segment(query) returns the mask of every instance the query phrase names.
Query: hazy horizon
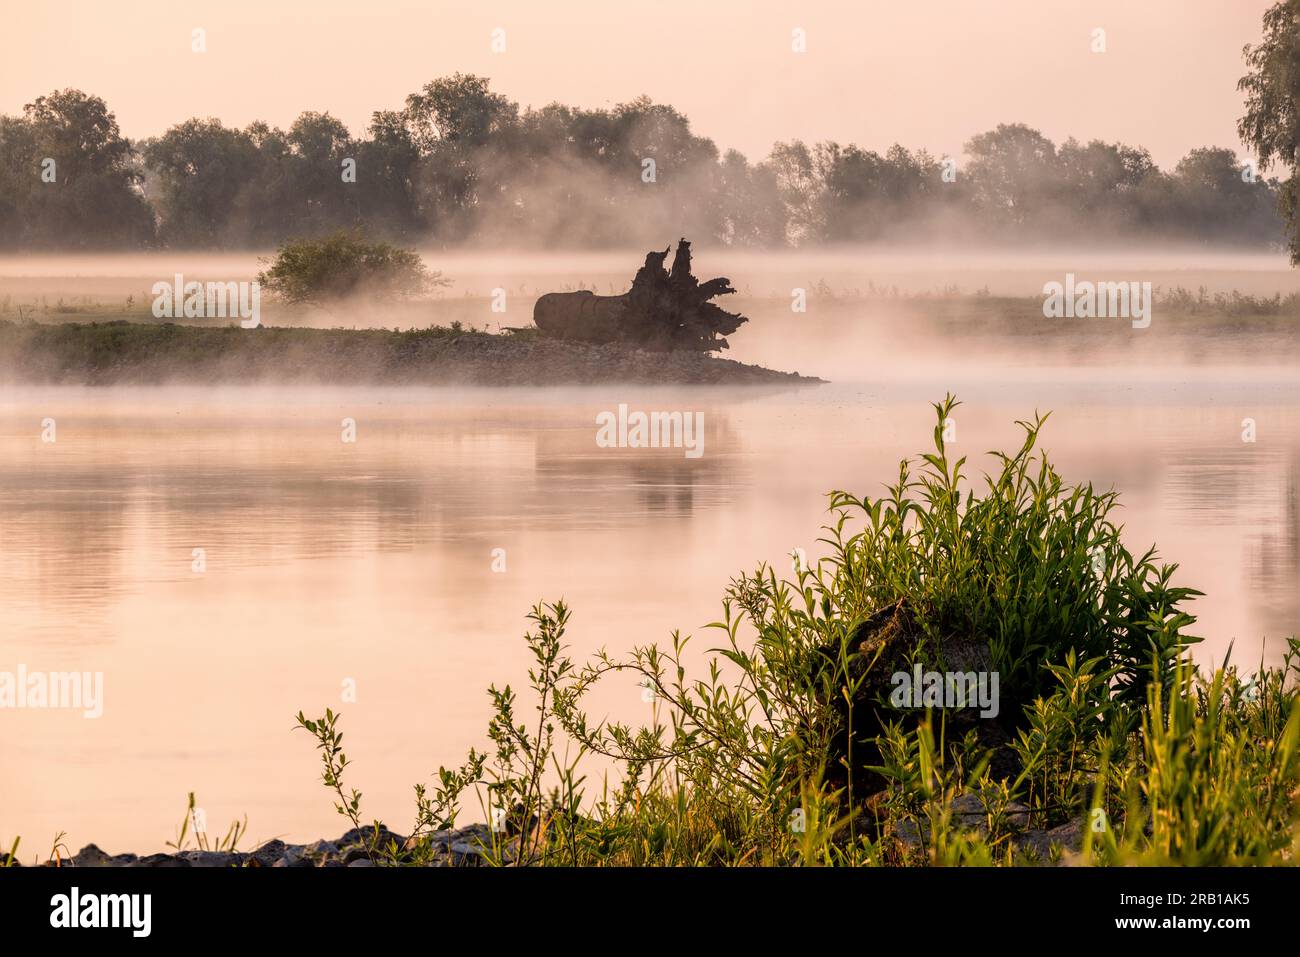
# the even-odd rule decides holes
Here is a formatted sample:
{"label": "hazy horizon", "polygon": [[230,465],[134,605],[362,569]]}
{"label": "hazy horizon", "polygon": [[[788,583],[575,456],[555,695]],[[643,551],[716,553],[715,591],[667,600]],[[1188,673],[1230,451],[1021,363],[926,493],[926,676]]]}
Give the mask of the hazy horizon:
{"label": "hazy horizon", "polygon": [[[556,102],[587,108],[608,108],[644,95],[682,110],[696,134],[761,161],[775,142],[835,140],[882,152],[894,143],[958,157],[968,137],[1002,123],[1026,123],[1055,141],[1103,139],[1146,147],[1159,167],[1169,168],[1196,146],[1222,146],[1247,155],[1236,133],[1243,45],[1256,42],[1267,0],[1058,3],[1006,0],[993,12],[962,3],[866,8],[851,3],[659,4],[649,11],[579,0],[563,17],[529,4],[504,1],[487,10],[468,3],[378,2],[359,7],[336,0],[270,6],[238,0],[223,4],[142,0],[128,17],[98,4],[75,0],[55,7],[19,6],[9,13],[11,45],[0,65],[0,114],[19,114],[24,104],[55,89],[74,87],[105,98],[126,137],[143,140],[191,117],[215,117],[241,128],[258,119],[285,128],[304,110],[328,111],[360,136],[375,110],[400,109],[406,97],[435,77],[461,72],[488,76],[494,89],[528,108]],[[791,30],[806,30],[807,53],[791,53]],[[191,52],[191,30],[206,30],[206,53]],[[1106,30],[1106,52],[1090,51],[1095,28]],[[505,52],[489,49],[495,28],[505,29]]]}

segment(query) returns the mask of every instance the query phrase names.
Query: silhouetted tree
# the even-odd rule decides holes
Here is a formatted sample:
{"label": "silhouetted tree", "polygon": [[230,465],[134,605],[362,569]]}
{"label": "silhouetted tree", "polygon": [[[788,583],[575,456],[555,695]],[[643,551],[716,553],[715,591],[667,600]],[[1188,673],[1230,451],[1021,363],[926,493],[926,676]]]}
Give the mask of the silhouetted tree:
{"label": "silhouetted tree", "polygon": [[990,217],[993,223],[1021,227],[1032,224],[1045,205],[1045,200],[1059,181],[1056,151],[1053,143],[1039,132],[1021,124],[1001,124],[993,130],[976,135],[966,144],[965,151],[971,158],[965,170],[973,186],[975,205],[979,213]]}
{"label": "silhouetted tree", "polygon": [[160,237],[168,244],[180,246],[210,246],[227,245],[243,237],[230,236],[229,224],[241,193],[257,178],[259,150],[249,133],[226,127],[217,119],[202,120],[194,118],[172,127],[161,136],[145,143],[144,153],[147,164],[156,175],[155,204],[160,216]]}
{"label": "silhouetted tree", "polygon": [[1267,10],[1263,18],[1263,39],[1259,45],[1245,48],[1244,55],[1252,71],[1240,80],[1238,88],[1246,93],[1246,110],[1238,125],[1240,137],[1257,152],[1260,169],[1267,170],[1274,162],[1289,169],[1290,176],[1280,187],[1280,207],[1287,224],[1292,264],[1300,265],[1300,167],[1300,0],[1283,0]]}
{"label": "silhouetted tree", "polygon": [[[694,235],[703,243],[755,247],[916,239],[1100,242],[1153,239],[1266,245],[1285,235],[1275,206],[1279,190],[1293,215],[1297,202],[1293,184],[1243,176],[1234,153],[1210,147],[1193,150],[1171,172],[1158,169],[1145,149],[1118,143],[1067,141],[1059,146],[1024,124],[1001,125],[971,138],[955,181],[933,155],[896,144],[882,154],[855,144],[780,142],[757,164],[694,133],[686,115],[643,96],[609,109],[579,109],[556,103],[523,111],[481,77],[459,74],[434,80],[407,98],[402,110],[378,111],[358,137],[328,112],[303,112],[286,131],[258,121],[239,131],[213,119],[189,118],[133,151],[101,100],[75,91],[56,92],[28,106],[23,117],[0,117],[0,246],[142,245],[158,237],[173,246],[265,248],[290,236],[311,238],[359,228],[378,239],[424,242],[606,247],[656,244],[662,235]],[[1292,58],[1298,0],[1289,0],[1270,13],[1264,44],[1248,55],[1258,72],[1242,82],[1250,95],[1242,132],[1257,136],[1262,158],[1290,163],[1296,152]],[[58,188],[40,182],[42,157],[58,160]],[[355,160],[356,182],[343,180],[343,164]]]}
{"label": "silhouetted tree", "polygon": [[24,107],[24,116],[0,118],[0,241],[9,246],[76,246],[80,247],[133,246],[151,243],[154,236],[153,215],[141,192],[141,175],[135,167],[133,146],[121,135],[115,118],[102,99],[70,88],[42,96]]}

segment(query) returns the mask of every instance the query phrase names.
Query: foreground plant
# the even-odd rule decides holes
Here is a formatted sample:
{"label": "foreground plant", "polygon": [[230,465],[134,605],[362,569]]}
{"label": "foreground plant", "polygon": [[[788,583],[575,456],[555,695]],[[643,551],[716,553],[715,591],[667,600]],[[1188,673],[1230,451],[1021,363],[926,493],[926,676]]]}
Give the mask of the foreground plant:
{"label": "foreground plant", "polygon": [[247,819],[232,821],[224,835],[217,839],[215,843],[211,841],[201,820],[202,812],[196,807],[196,797],[194,792],[188,792],[186,812],[179,827],[174,841],[165,842],[167,846],[178,852],[186,850],[192,833],[197,849],[203,851],[232,853],[237,851],[239,842],[247,834]]}
{"label": "foreground plant", "polygon": [[[881,864],[1154,863],[1284,863],[1295,859],[1300,808],[1299,711],[1300,645],[1293,639],[1280,668],[1261,669],[1248,686],[1228,665],[1202,677],[1188,658],[1193,618],[1182,605],[1200,592],[1171,583],[1177,566],[1156,564],[1154,549],[1134,557],[1111,518],[1117,494],[1066,484],[1036,447],[1045,416],[1021,423],[1026,439],[1014,454],[993,453],[997,466],[976,493],[946,449],[942,428],[958,403],[950,397],[935,405],[934,450],[901,465],[898,481],[879,500],[832,492],[825,558],[783,580],[766,564],[728,586],[714,646],[697,652],[682,634],[616,658],[602,652],[579,668],[563,652],[570,611],[563,601],[535,606],[530,616],[530,712],[511,688],[492,688],[491,755],[475,753],[456,771],[441,769],[434,802],[417,786],[416,842],[384,856],[389,863],[427,863],[436,852],[435,831],[452,827],[461,795],[473,789],[492,828],[479,843],[483,861],[517,865]],[[964,706],[905,708],[889,695],[890,678],[914,667],[1000,674],[1001,707],[979,712]],[[631,677],[656,703],[649,725],[590,719],[583,703],[592,688],[613,676]],[[359,823],[360,794],[344,797],[337,714],[299,723],[317,736],[339,811]],[[589,789],[585,767],[602,767],[601,786]]]}

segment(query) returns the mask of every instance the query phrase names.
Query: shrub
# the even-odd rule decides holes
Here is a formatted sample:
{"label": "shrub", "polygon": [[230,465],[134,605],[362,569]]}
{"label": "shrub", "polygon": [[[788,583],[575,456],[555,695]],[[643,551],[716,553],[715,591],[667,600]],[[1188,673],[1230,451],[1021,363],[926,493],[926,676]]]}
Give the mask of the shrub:
{"label": "shrub", "polygon": [[448,283],[439,273],[430,272],[414,250],[402,249],[385,242],[368,242],[358,233],[340,231],[321,239],[300,239],[287,242],[279,247],[275,259],[265,271],[259,273],[258,280],[265,289],[287,302],[320,304],[356,296],[385,300],[417,297]]}
{"label": "shrub", "polygon": [[[985,495],[962,491],[964,458],[950,458],[943,430],[958,402],[950,396],[935,405],[934,451],[920,455],[920,472],[904,459],[896,482],[881,499],[857,498],[843,491],[831,492],[832,580],[821,588],[833,599],[832,610],[839,619],[862,620],[878,609],[906,601],[925,639],[939,647],[949,638],[971,638],[989,643],[993,668],[1000,673],[1003,700],[1014,710],[1054,687],[1047,662],[1060,662],[1071,649],[1084,658],[1099,657],[1115,664],[1122,695],[1131,702],[1143,701],[1152,655],[1168,663],[1198,639],[1184,634],[1195,619],[1179,606],[1201,592],[1169,584],[1178,565],[1156,565],[1154,547],[1137,558],[1121,543],[1121,528],[1112,519],[1118,493],[1096,491],[1091,484],[1067,486],[1036,444],[1047,415],[1019,423],[1026,437],[1016,453],[991,452],[1000,467],[983,478]],[[846,534],[853,516],[862,520],[862,530]]]}

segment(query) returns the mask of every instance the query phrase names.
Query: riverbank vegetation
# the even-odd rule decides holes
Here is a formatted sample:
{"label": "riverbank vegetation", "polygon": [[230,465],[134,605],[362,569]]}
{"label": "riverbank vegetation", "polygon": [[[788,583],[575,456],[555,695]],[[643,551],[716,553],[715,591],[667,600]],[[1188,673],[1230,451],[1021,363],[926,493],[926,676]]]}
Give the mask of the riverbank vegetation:
{"label": "riverbank vegetation", "polygon": [[[1022,332],[1059,332],[1064,329],[1106,331],[1106,322],[1043,323],[1043,296],[992,293],[986,288],[969,290],[953,285],[921,291],[888,284],[845,285],[821,279],[806,283],[807,312],[800,314],[800,322],[816,321],[822,315],[850,307],[897,306],[923,318],[945,319],[955,317],[973,328],[987,325],[1014,326]],[[1224,291],[1177,286],[1153,289],[1157,325],[1211,331],[1219,327],[1291,330],[1300,317],[1300,293],[1255,294],[1234,289]],[[136,291],[117,294],[59,292],[56,287],[35,291],[8,292],[0,281],[0,321],[52,323],[126,322],[147,324],[159,322],[151,312],[152,298],[146,283]],[[383,301],[382,314],[387,327],[409,328],[460,323],[464,328],[508,329],[508,314],[492,313],[490,296],[443,291],[446,282],[438,273],[429,274],[436,278],[427,298]],[[311,296],[289,299],[276,295],[262,303],[263,325],[296,326],[318,324]],[[742,282],[734,301],[755,314],[779,310],[782,315],[790,314],[790,296],[752,288]],[[615,296],[629,291],[626,280],[553,282],[554,290],[565,292],[589,290],[599,295]],[[354,297],[328,315],[329,323],[353,326],[353,312],[368,320],[375,311]],[[510,300],[528,303],[549,288],[523,285],[509,289]],[[213,326],[214,319],[176,319],[178,325]],[[521,316],[518,328],[527,323]]]}
{"label": "riverbank vegetation", "polygon": [[186,325],[159,322],[45,323],[0,321],[0,383],[91,386],[187,384],[344,385],[435,385],[538,386],[625,382],[656,384],[763,384],[813,382],[818,380],[694,352],[648,352],[621,344],[596,345],[540,339],[532,329],[496,334],[465,328],[461,323],[408,330],[221,326]]}
{"label": "riverbank vegetation", "polygon": [[[1232,659],[1200,671],[1190,660],[1193,589],[1175,583],[1177,566],[1160,562],[1154,549],[1130,553],[1115,520],[1117,493],[1065,482],[1037,446],[1045,416],[1022,422],[1023,445],[991,457],[991,472],[972,482],[945,442],[944,427],[957,402],[937,403],[932,450],[901,464],[897,479],[879,498],[832,492],[822,559],[796,560],[789,576],[766,564],[733,580],[707,633],[575,664],[564,651],[572,610],[562,601],[536,606],[524,642],[531,661],[528,688],[490,687],[489,747],[416,788],[414,820],[400,844],[375,822],[371,852],[378,863],[419,864],[442,860],[448,831],[468,813],[493,824],[482,840],[481,861],[504,865],[1290,864],[1300,847],[1300,642],[1291,637],[1279,663],[1247,673]],[[997,674],[999,700],[992,716],[967,705],[909,707],[890,692],[898,676],[917,669]],[[320,718],[297,717],[321,750],[324,782],[355,829],[362,827],[364,805],[342,745],[341,716],[329,710]],[[644,726],[593,717],[584,705],[596,685],[631,677],[641,684],[655,716]]]}

